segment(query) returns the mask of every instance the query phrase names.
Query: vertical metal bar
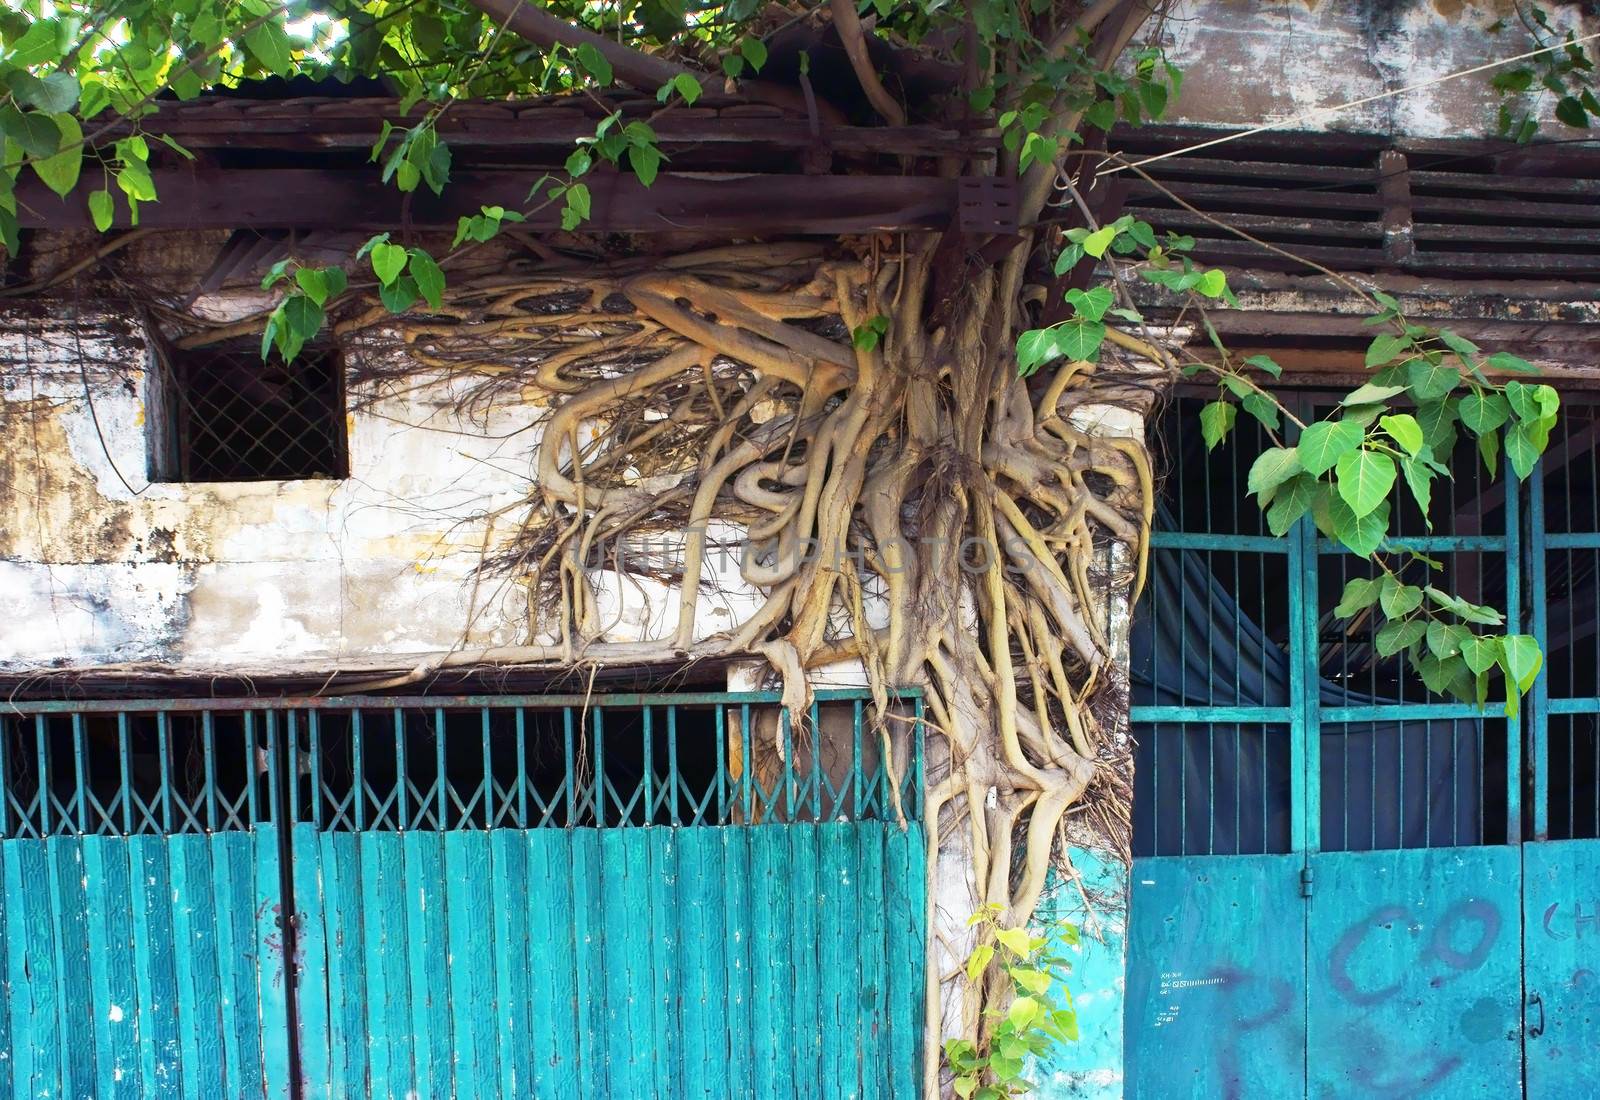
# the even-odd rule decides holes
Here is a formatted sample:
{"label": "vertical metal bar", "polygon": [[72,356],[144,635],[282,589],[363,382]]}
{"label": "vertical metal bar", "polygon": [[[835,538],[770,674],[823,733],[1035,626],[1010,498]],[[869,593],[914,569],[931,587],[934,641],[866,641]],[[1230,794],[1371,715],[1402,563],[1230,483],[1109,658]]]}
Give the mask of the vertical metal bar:
{"label": "vertical metal bar", "polygon": [[214,714],[209,710],[202,712],[201,723],[207,830],[213,831],[217,830],[216,779],[216,759]]}
{"label": "vertical metal bar", "polygon": [[515,725],[517,760],[516,780],[517,784],[517,828],[527,829],[527,811],[526,806],[527,784],[526,759],[525,708],[519,705],[515,711]]}
{"label": "vertical metal bar", "polygon": [[741,705],[741,775],[740,777],[744,824],[750,824],[753,811],[752,802],[752,775],[750,705],[746,703]]}
{"label": "vertical metal bar", "polygon": [[80,836],[87,833],[87,798],[88,786],[85,771],[86,766],[85,737],[83,726],[83,716],[79,713],[74,713],[71,718],[74,746],[75,792],[76,829]]}
{"label": "vertical metal bar", "polygon": [[406,748],[406,717],[403,707],[395,706],[392,710],[392,729],[395,747],[395,765],[397,804],[399,818],[398,826],[402,831],[411,828],[410,803],[410,782]]}
{"label": "vertical metal bar", "polygon": [[[1546,617],[1546,599],[1545,503],[1543,486],[1544,464],[1542,458],[1536,465],[1529,480],[1528,571],[1530,582],[1530,632],[1548,663],[1548,631]],[[1549,669],[1545,668],[1535,680],[1528,700],[1529,746],[1529,765],[1532,769],[1533,787],[1532,827],[1533,839],[1542,841],[1548,838],[1549,759],[1548,755]]]}
{"label": "vertical metal bar", "polygon": [[605,826],[605,785],[604,760],[603,707],[593,707],[592,712],[595,730],[594,739],[595,760],[594,781],[595,786],[594,803],[597,827]]}
{"label": "vertical metal bar", "polygon": [[483,773],[483,778],[480,787],[484,803],[484,824],[486,830],[494,827],[496,812],[497,785],[494,779],[491,738],[491,712],[489,707],[485,706],[480,709]]}
{"label": "vertical metal bar", "polygon": [[[1520,484],[1513,471],[1506,469],[1506,510],[1504,536],[1507,603],[1506,618],[1508,634],[1521,634],[1521,621]],[[1520,843],[1522,832],[1522,725],[1517,719],[1506,717],[1503,722],[1507,756],[1506,782],[1507,830],[1506,843],[1513,844]],[[1507,702],[1513,698],[1517,688],[1515,684],[1506,682]],[[1541,475],[1537,468],[1530,476],[1536,478]]]}
{"label": "vertical metal bar", "polygon": [[323,825],[323,794],[321,768],[321,732],[319,710],[313,709],[308,712],[308,730],[310,761],[310,799],[312,810],[312,823],[319,828]]}
{"label": "vertical metal bar", "polygon": [[914,792],[916,808],[916,816],[919,821],[923,819],[925,812],[925,744],[924,699],[919,693],[914,702],[915,734],[914,743],[915,761],[915,785]]}
{"label": "vertical metal bar", "polygon": [[780,711],[780,726],[783,748],[784,765],[783,774],[786,823],[795,822],[795,775],[793,765],[793,745],[791,717],[788,707],[782,707]]}
{"label": "vertical metal bar", "polygon": [[298,712],[290,708],[287,712],[286,728],[288,769],[286,778],[289,785],[289,814],[286,826],[291,827],[299,821],[301,813],[299,789],[299,761]]}
{"label": "vertical metal bar", "polygon": [[354,802],[354,816],[355,826],[358,831],[366,829],[366,787],[364,765],[364,732],[362,726],[362,716],[359,707],[351,710],[351,726],[353,770],[352,783]]}
{"label": "vertical metal bar", "polygon": [[812,822],[819,822],[822,818],[822,780],[823,772],[820,747],[822,743],[819,705],[813,700],[809,710],[811,729],[810,743],[811,747],[809,784],[812,794]]}
{"label": "vertical metal bar", "polygon": [[717,756],[716,777],[717,810],[716,825],[725,824],[728,819],[727,808],[726,783],[728,766],[725,723],[725,708],[718,704],[715,708],[715,731]]}
{"label": "vertical metal bar", "polygon": [[577,827],[579,813],[576,801],[576,791],[574,737],[574,728],[572,707],[563,707],[564,751],[565,767],[563,785],[567,807],[568,827]]}
{"label": "vertical metal bar", "polygon": [[38,792],[36,800],[39,806],[40,816],[40,838],[49,835],[50,797],[49,755],[47,736],[46,716],[42,713],[35,715],[35,737],[39,768]]}
{"label": "vertical metal bar", "polygon": [[450,785],[448,781],[446,767],[446,737],[447,729],[445,713],[442,707],[434,707],[434,733],[435,747],[437,815],[436,827],[442,831],[448,828],[448,797]]}
{"label": "vertical metal bar", "polygon": [[13,726],[9,716],[0,715],[0,838],[10,837],[10,803],[11,799],[10,766],[10,736]]}
{"label": "vertical metal bar", "polygon": [[[277,741],[277,711],[268,709],[265,714],[267,744],[266,755],[266,767],[268,782],[268,813],[271,819],[276,819],[280,811],[279,767]],[[280,824],[280,830],[285,827]]]}
{"label": "vertical metal bar", "polygon": [[670,794],[670,821],[673,826],[681,825],[679,809],[679,794],[680,788],[677,733],[677,705],[669,705],[667,709],[668,731],[668,779],[667,790]]}
{"label": "vertical metal bar", "polygon": [[[160,802],[163,833],[170,834],[172,830],[170,788],[170,773],[169,728],[167,712],[161,710],[158,714],[158,749],[160,761]],[[253,809],[254,784],[251,787]]]}
{"label": "vertical metal bar", "polygon": [[643,709],[643,738],[642,753],[643,767],[642,784],[644,800],[644,813],[643,824],[648,825],[652,823],[654,810],[654,771],[653,748],[653,708],[646,704]]}
{"label": "vertical metal bar", "polygon": [[1304,650],[1312,631],[1307,627],[1306,592],[1304,585],[1306,570],[1305,557],[1312,557],[1311,570],[1315,571],[1315,531],[1307,535],[1309,520],[1302,518],[1290,533],[1287,556],[1290,641],[1289,648],[1290,729],[1289,734],[1290,800],[1290,849],[1293,853],[1306,851],[1306,781],[1305,766],[1308,716],[1306,701],[1305,667],[1309,659]]}
{"label": "vertical metal bar", "polygon": [[853,740],[851,770],[852,796],[852,819],[861,821],[865,816],[862,805],[863,795],[863,772],[864,768],[862,735],[863,721],[863,701],[858,699],[853,704],[852,739]]}
{"label": "vertical metal bar", "polygon": [[130,759],[131,753],[129,717],[126,711],[118,714],[118,730],[120,779],[123,802],[123,831],[125,836],[133,834],[132,811],[133,793],[130,778]]}

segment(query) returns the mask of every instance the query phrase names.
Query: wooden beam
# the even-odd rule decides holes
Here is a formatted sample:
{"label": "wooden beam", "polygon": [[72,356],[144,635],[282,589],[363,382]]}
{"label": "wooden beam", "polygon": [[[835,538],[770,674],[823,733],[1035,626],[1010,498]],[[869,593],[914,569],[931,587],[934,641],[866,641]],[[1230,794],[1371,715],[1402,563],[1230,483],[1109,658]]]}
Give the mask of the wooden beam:
{"label": "wooden beam", "polygon": [[[876,231],[941,230],[952,224],[959,206],[957,178],[843,176],[663,174],[647,189],[631,174],[597,173],[586,179],[592,195],[592,216],[583,229],[593,232],[701,231],[734,234],[804,234],[828,236]],[[156,229],[279,228],[381,231],[406,226],[419,229],[454,229],[460,216],[475,214],[486,204],[527,211],[530,229],[558,229],[561,203],[531,209],[527,193],[545,174],[529,170],[469,171],[454,176],[441,197],[422,189],[408,196],[382,184],[376,171],[365,169],[164,170],[154,173],[160,201],[139,207],[139,226]],[[25,228],[87,228],[92,224],[81,192],[62,201],[32,178],[18,186],[18,222]],[[129,226],[128,212],[119,197],[116,225]]]}

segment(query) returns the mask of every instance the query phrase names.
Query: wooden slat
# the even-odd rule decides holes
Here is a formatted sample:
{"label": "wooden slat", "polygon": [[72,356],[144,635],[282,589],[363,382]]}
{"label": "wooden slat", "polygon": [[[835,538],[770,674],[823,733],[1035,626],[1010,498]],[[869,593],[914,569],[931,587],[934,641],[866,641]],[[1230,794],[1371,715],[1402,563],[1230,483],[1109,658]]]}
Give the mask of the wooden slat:
{"label": "wooden slat", "polygon": [[[45,841],[49,855],[52,903],[56,924],[55,940],[58,966],[62,1086],[64,1095],[74,1097],[93,1096],[96,1088],[96,1051],[92,1038],[92,1026],[88,1016],[92,1004],[87,917],[87,906],[81,838],[73,836],[54,836]],[[133,1016],[135,1005],[126,1005],[126,1016]]]}
{"label": "wooden slat", "polygon": [[789,988],[793,981],[789,963],[791,909],[787,835],[788,827],[777,825],[749,826],[751,894],[749,902],[753,972],[751,1007],[753,1031],[750,1051],[755,1070],[756,1093],[761,1096],[786,1099],[796,1097],[793,1040],[793,1006]]}
{"label": "wooden slat", "polygon": [[754,994],[759,956],[754,944],[753,892],[751,874],[753,854],[752,827],[741,826],[718,830],[723,833],[724,907],[726,926],[723,933],[724,962],[723,971],[727,985],[728,1036],[730,1046],[728,1096],[756,1096],[755,1031],[765,1023],[756,1017]]}
{"label": "wooden slat", "polygon": [[253,835],[246,832],[220,832],[212,835],[214,916],[217,926],[219,974],[222,985],[223,1046],[230,1094],[257,1096],[266,1092],[257,953],[262,945],[257,933],[256,855]]}
{"label": "wooden slat", "polygon": [[925,921],[926,882],[925,845],[920,822],[912,822],[903,830],[893,823],[879,823],[885,834],[885,876],[887,895],[887,934],[885,942],[888,997],[886,1021],[889,1038],[889,1057],[886,1062],[891,1096],[896,1100],[916,1100],[921,1094],[920,1042],[925,974],[924,942],[922,932]]}
{"label": "wooden slat", "polygon": [[365,919],[365,962],[367,978],[367,1047],[370,1085],[374,1098],[403,1098],[413,1088],[414,1076],[409,997],[408,962],[405,939],[404,854],[401,836],[393,833],[367,832],[359,834],[361,853],[360,907]]}
{"label": "wooden slat", "polygon": [[1215,221],[1183,209],[1162,209],[1138,208],[1137,213],[1159,231],[1171,230],[1220,236],[1227,233],[1217,222],[1266,238],[1298,237],[1345,238],[1377,242],[1381,239],[1382,227],[1378,221],[1355,221],[1286,215],[1281,216],[1240,213],[1213,215]]}
{"label": "wooden slat", "polygon": [[[529,911],[525,902],[531,892],[527,876],[528,855],[524,832],[506,827],[489,832],[492,883],[491,888],[492,933],[494,942],[495,1022],[498,1029],[499,1067],[498,1086],[501,1096],[537,1096],[533,1063],[536,1021],[530,1016],[529,980],[538,980],[531,965],[536,953],[541,957],[555,946],[541,941],[536,950],[528,937]],[[415,891],[420,884],[412,882],[409,887]]]}
{"label": "wooden slat", "polygon": [[603,1034],[609,1075],[610,1096],[620,1100],[650,1100],[655,1089],[649,1051],[634,1038],[649,1034],[651,989],[648,854],[643,831],[616,827],[601,831],[600,846],[603,881],[602,910],[605,1009]]}
{"label": "wooden slat", "polygon": [[291,1073],[288,1038],[290,1024],[287,1005],[287,985],[292,968],[288,965],[281,877],[281,842],[276,823],[260,824],[249,834],[254,851],[254,903],[252,909],[255,937],[250,961],[257,990],[264,1095],[272,1100],[284,1100],[291,1095]]}
{"label": "wooden slat", "polygon": [[360,837],[352,833],[325,833],[320,836],[321,864],[324,890],[329,967],[331,1076],[333,1081],[332,1096],[362,1096],[368,1087],[367,1026],[368,973],[366,965],[365,926],[362,886]]}
{"label": "wooden slat", "polygon": [[415,1048],[415,1084],[420,1100],[446,1100],[453,1095],[453,1047],[451,1031],[450,947],[447,919],[451,880],[446,871],[443,834],[430,829],[402,833],[404,856],[407,963],[410,975],[409,1017]]}
{"label": "wooden slat", "polygon": [[830,822],[817,827],[819,836],[818,917],[821,934],[818,957],[820,1009],[825,1019],[834,1023],[824,1029],[820,1095],[826,1100],[849,1100],[857,1095],[860,1070],[857,1029],[839,1024],[851,1019],[859,998],[854,957],[861,944],[837,933],[841,930],[855,926],[853,825]]}
{"label": "wooden slat", "polygon": [[676,1025],[682,1036],[682,1094],[685,1100],[708,1100],[733,1094],[729,1084],[729,1011],[731,1003],[723,963],[724,930],[728,911],[724,898],[726,831],[713,828],[682,829],[677,845],[677,962],[680,987]]}
{"label": "wooden slat", "polygon": [[181,1048],[177,1017],[188,1008],[178,998],[175,965],[176,935],[172,910],[173,891],[169,869],[169,850],[164,836],[139,835],[125,839],[132,883],[131,901],[135,957],[143,961],[136,974],[139,1009],[140,1076],[146,1096],[171,1097],[182,1095]]}
{"label": "wooden slat", "polygon": [[584,1096],[610,1096],[606,1036],[606,958],[603,946],[606,931],[602,919],[604,893],[599,829],[575,829],[569,833],[572,898],[571,918],[574,928],[573,956],[576,975],[575,1005],[576,1009],[580,1085]]}
{"label": "wooden slat", "polygon": [[290,846],[296,920],[296,1023],[303,1095],[310,1096],[331,1095],[333,1087],[331,1054],[329,973],[331,965],[327,935],[327,900],[324,894],[319,835],[315,825],[303,822],[292,825]]}
{"label": "wooden slat", "polygon": [[541,1096],[580,1096],[580,1052],[585,1048],[588,1020],[579,1012],[581,972],[576,969],[581,938],[589,934],[589,914],[579,912],[574,893],[574,849],[590,845],[576,841],[581,834],[549,829],[535,829],[523,834],[527,860],[527,908],[529,959],[537,961],[528,974],[528,1013],[532,1062],[532,1086],[520,1094]]}
{"label": "wooden slat", "polygon": [[147,949],[136,957],[133,922],[134,909],[129,866],[129,843],[121,838],[92,836],[81,839],[85,886],[91,998],[86,1004],[89,1017],[77,1031],[93,1033],[93,1044],[84,1044],[96,1057],[94,1096],[107,1098],[140,1096],[142,1088],[153,1095],[155,1045],[143,1031],[154,1023],[140,997],[138,976],[151,970]]}
{"label": "wooden slat", "polygon": [[787,843],[790,896],[790,936],[784,960],[790,972],[792,1024],[792,1057],[795,1096],[808,1099],[822,1093],[822,1033],[837,1026],[835,1020],[821,1015],[821,980],[817,963],[818,950],[824,938],[834,932],[819,925],[819,825],[792,825],[781,830]]}
{"label": "wooden slat", "polygon": [[[676,837],[680,830],[648,827],[634,835],[645,843],[648,855],[648,936],[650,1007],[649,1025],[654,1039],[649,1045],[652,1074],[660,1100],[672,1100],[685,1094],[681,1086],[684,1055],[684,1035],[678,1024],[676,1009],[684,977],[678,969],[677,946],[681,936],[682,909],[677,894],[683,883],[678,866]],[[694,1021],[693,1027],[705,1026],[703,1021]]]}
{"label": "wooden slat", "polygon": [[449,974],[453,1052],[457,1095],[481,1096],[494,1094],[499,1076],[495,987],[495,948],[491,915],[494,905],[489,835],[483,830],[447,830],[444,834],[446,901],[449,942],[446,958]]}
{"label": "wooden slat", "polygon": [[50,902],[49,866],[44,842],[30,840],[0,840],[0,856],[4,863],[5,891],[4,906],[7,912],[7,1007],[11,1013],[10,1030],[13,1039],[13,1083],[17,1099],[59,1095],[61,1088],[57,1056],[60,1032],[57,1005],[58,994],[54,920]]}
{"label": "wooden slat", "polygon": [[210,836],[191,834],[165,838],[171,878],[176,992],[179,1005],[178,1026],[183,1093],[186,1097],[226,1095],[226,1076],[221,1010],[222,989],[219,956],[220,945],[213,885],[213,858]]}
{"label": "wooden slat", "polygon": [[887,997],[887,981],[884,939],[886,935],[884,835],[881,828],[865,823],[853,829],[856,916],[855,935],[861,941],[858,983],[860,1001],[855,1015],[859,1040],[863,1100],[887,1100],[887,1091],[883,1086]]}
{"label": "wooden slat", "polygon": [[[1199,208],[1223,218],[1223,212],[1253,208],[1285,209],[1303,213],[1308,210],[1327,211],[1346,211],[1375,214],[1381,211],[1381,202],[1376,193],[1358,194],[1324,190],[1315,191],[1230,184],[1201,184],[1175,181],[1163,187]],[[1139,178],[1130,185],[1130,203],[1165,198],[1165,190]]]}

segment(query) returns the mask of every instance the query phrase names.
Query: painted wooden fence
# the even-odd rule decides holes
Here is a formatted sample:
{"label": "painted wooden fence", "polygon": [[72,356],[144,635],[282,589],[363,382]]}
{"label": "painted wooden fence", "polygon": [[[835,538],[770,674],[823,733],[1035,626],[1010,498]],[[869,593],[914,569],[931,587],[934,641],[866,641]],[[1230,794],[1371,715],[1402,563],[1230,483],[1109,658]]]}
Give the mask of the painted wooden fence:
{"label": "painted wooden fence", "polygon": [[[497,709],[478,699],[448,720],[435,700],[407,709],[383,699],[387,725],[363,724],[360,706],[330,701],[316,713],[216,712],[177,704],[111,704],[0,720],[0,1097],[324,1097],[911,1098],[920,1091],[925,902],[918,738],[874,751],[862,735],[862,700],[847,696],[839,759],[826,768],[793,745],[765,781],[727,767],[729,743],[769,698],[761,695],[717,702],[716,723],[681,723],[668,702],[664,722],[614,707],[611,723],[574,721],[571,711],[542,726],[516,702]],[[714,739],[717,754],[696,771],[693,735]]]}

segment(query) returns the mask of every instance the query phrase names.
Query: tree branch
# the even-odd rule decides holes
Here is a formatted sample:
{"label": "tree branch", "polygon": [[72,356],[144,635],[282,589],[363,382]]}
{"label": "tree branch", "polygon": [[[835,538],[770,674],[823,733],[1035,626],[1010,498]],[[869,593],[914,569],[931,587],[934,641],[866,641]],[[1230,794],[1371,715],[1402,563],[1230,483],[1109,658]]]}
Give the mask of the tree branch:
{"label": "tree branch", "polygon": [[705,82],[703,75],[675,62],[643,52],[555,16],[526,0],[470,0],[472,5],[526,40],[545,48],[558,45],[574,48],[584,44],[594,47],[610,64],[617,79],[638,90],[653,92],[682,73],[688,73]]}
{"label": "tree branch", "polygon": [[831,0],[832,18],[859,83],[876,112],[892,126],[904,126],[907,121],[905,111],[883,86],[873,66],[859,18],[853,0]]}

